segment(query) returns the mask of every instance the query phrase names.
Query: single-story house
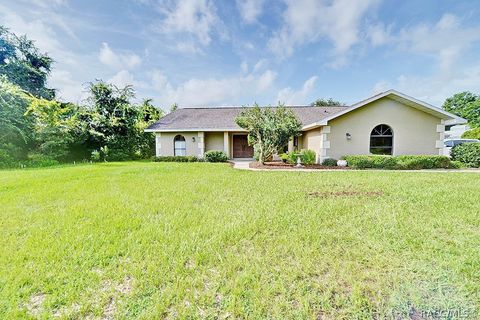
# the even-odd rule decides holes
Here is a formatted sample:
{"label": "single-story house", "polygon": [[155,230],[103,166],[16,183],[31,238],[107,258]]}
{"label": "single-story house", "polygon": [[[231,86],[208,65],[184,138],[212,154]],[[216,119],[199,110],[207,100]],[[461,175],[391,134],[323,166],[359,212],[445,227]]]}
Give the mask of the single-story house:
{"label": "single-story house", "polygon": [[[337,159],[345,155],[362,154],[412,155],[416,154],[443,155],[445,125],[466,123],[466,120],[439,108],[396,91],[389,90],[349,106],[329,106],[325,107],[297,106],[289,107],[302,123],[301,136],[291,140],[287,150],[310,149],[316,151],[318,163],[327,158]],[[222,150],[232,159],[253,158],[253,148],[247,144],[247,132],[235,124],[235,118],[246,107],[204,107],[200,108],[180,108],[157,121],[144,131],[156,133],[156,156],[203,156],[207,150]]]}

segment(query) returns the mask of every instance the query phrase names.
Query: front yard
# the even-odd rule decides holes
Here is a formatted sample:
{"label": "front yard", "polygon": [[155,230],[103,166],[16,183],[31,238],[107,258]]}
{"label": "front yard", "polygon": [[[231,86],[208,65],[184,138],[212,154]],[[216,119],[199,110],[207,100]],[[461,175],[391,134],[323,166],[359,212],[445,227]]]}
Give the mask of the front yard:
{"label": "front yard", "polygon": [[111,318],[274,318],[348,319],[355,318],[446,318],[449,314],[474,318],[480,316],[480,180],[477,174],[339,171],[335,172],[259,172],[234,170],[225,164],[195,163],[140,163],[114,163],[16,171],[0,171],[0,246],[0,318],[8,319],[20,317]]}

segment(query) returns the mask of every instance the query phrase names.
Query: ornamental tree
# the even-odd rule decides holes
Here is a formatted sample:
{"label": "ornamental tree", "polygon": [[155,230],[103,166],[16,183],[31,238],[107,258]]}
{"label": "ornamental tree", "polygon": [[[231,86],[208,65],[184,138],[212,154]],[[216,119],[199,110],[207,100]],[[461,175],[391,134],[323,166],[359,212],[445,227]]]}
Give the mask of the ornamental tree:
{"label": "ornamental tree", "polygon": [[301,127],[301,123],[292,111],[279,104],[278,108],[266,107],[261,108],[256,104],[250,108],[245,108],[235,120],[240,127],[248,131],[248,139],[249,145],[252,145],[258,153],[258,159],[262,164],[275,153],[285,146],[292,137],[299,135],[299,131]]}

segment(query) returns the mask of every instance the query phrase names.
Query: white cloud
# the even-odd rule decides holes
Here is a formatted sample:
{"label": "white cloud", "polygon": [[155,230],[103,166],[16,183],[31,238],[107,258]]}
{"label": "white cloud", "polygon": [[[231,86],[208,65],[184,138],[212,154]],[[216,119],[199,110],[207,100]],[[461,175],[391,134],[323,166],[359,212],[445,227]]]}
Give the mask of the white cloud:
{"label": "white cloud", "polygon": [[184,33],[195,37],[201,45],[205,46],[209,45],[212,39],[211,35],[219,18],[216,13],[216,8],[210,0],[171,0],[167,1],[164,1],[158,9],[165,16],[160,26],[160,31],[168,35],[175,35]]}
{"label": "white cloud", "polygon": [[284,103],[287,105],[304,105],[308,102],[306,100],[311,93],[315,86],[316,82],[318,78],[317,76],[313,76],[306,80],[301,89],[297,90],[292,89],[291,87],[287,87],[279,91],[277,98],[277,102]]}
{"label": "white cloud", "polygon": [[286,9],[283,14],[284,25],[279,31],[275,32],[273,36],[268,43],[270,50],[279,56],[284,58],[293,54],[295,47],[318,41],[324,38],[329,39],[333,44],[334,65],[339,65],[345,62],[345,57],[352,46],[358,44],[362,17],[380,0],[367,0],[361,1],[339,0],[328,1],[312,0],[284,0],[286,5]]}
{"label": "white cloud", "polygon": [[135,85],[136,81],[134,79],[133,75],[127,70],[121,70],[112,77],[107,82],[112,84],[120,88],[122,88],[128,85]]}
{"label": "white cloud", "polygon": [[131,69],[137,66],[141,63],[141,59],[138,55],[129,53],[123,54],[114,52],[109,46],[108,43],[103,42],[99,54],[99,60],[104,64],[113,68],[120,69],[126,68]]}
{"label": "white cloud", "polygon": [[386,44],[391,41],[391,26],[386,27],[385,25],[381,24],[375,24],[377,25],[372,25],[368,28],[367,33],[368,38],[369,38],[371,43],[374,47]]}
{"label": "white cloud", "polygon": [[256,22],[258,17],[262,14],[263,7],[264,1],[262,0],[238,0],[236,1],[238,9],[242,18],[245,23],[250,24]]}
{"label": "white cloud", "polygon": [[373,89],[373,93],[378,93],[386,90],[392,88],[433,104],[439,107],[442,105],[446,98],[451,96],[456,93],[464,91],[480,92],[480,63],[446,75],[439,73],[427,76],[405,75],[401,75],[392,82],[383,80],[375,84]]}
{"label": "white cloud", "polygon": [[158,101],[164,106],[172,105],[173,103],[177,103],[181,106],[204,106],[224,104],[232,104],[232,101],[242,103],[247,99],[251,99],[253,95],[264,93],[271,88],[276,78],[276,73],[270,70],[268,70],[261,74],[248,74],[244,76],[224,78],[210,78],[204,79],[192,78],[176,86],[172,85],[164,74],[158,71],[153,72],[151,76],[152,81],[151,88],[159,94]]}
{"label": "white cloud", "polygon": [[463,52],[467,49],[474,43],[480,41],[480,27],[462,27],[459,19],[455,16],[450,14],[446,14],[434,25],[422,24],[407,28],[401,29],[398,36],[394,39],[401,49],[415,53],[434,57],[437,59],[442,70],[446,71],[450,69],[459,58]]}

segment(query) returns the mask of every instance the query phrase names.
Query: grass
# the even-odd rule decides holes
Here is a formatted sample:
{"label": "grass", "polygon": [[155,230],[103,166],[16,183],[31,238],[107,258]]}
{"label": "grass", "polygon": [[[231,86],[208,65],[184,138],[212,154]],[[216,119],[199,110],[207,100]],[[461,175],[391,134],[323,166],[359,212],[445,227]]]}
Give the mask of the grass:
{"label": "grass", "polygon": [[104,164],[25,170],[0,171],[0,318],[126,318],[237,318],[250,319],[309,318],[314,319],[431,318],[480,317],[480,178],[475,174],[462,173],[352,172],[258,172],[234,170],[224,164],[190,163],[109,163]]}

